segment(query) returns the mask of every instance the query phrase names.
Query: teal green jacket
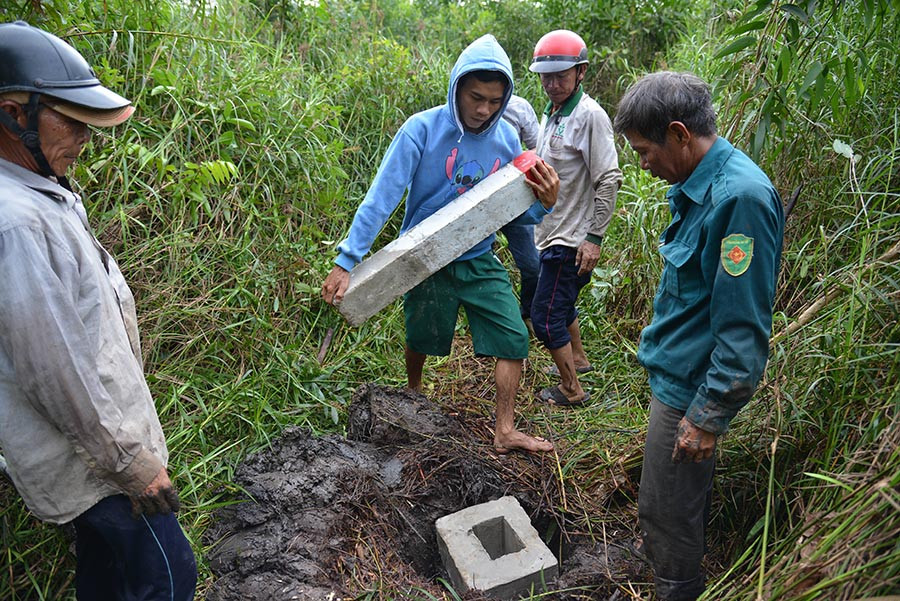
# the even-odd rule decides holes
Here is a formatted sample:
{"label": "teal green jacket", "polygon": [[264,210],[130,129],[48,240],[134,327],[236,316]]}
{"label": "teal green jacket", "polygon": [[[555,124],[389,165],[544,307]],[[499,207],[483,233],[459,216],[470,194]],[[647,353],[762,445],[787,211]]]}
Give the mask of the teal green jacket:
{"label": "teal green jacket", "polygon": [[667,195],[673,219],[661,236],[659,249],[665,262],[654,304],[653,320],[642,332],[637,358],[648,371],[651,390],[661,402],[684,412],[695,426],[718,435],[726,431],[732,418],[751,399],[766,366],[772,321],[772,309],[783,240],[784,218],[781,198],[764,172],[748,157],[723,138],[718,138],[686,181],[673,185]]}

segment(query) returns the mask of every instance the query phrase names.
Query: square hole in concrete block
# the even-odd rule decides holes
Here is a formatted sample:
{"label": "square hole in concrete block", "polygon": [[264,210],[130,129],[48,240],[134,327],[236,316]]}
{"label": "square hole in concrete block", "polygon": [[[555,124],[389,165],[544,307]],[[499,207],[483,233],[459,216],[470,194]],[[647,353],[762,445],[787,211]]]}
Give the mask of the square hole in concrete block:
{"label": "square hole in concrete block", "polygon": [[503,516],[498,516],[473,526],[472,531],[492,560],[495,560],[502,556],[521,551],[525,546],[514,530]]}

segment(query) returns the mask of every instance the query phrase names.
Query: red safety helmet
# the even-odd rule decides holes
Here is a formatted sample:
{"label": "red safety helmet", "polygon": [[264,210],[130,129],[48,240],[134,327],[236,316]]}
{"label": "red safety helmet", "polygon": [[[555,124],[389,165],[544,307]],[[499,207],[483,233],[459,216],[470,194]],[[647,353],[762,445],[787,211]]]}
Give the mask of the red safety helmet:
{"label": "red safety helmet", "polygon": [[533,61],[530,67],[530,71],[538,73],[549,73],[563,71],[575,66],[588,63],[587,54],[587,47],[583,39],[577,34],[568,30],[555,30],[544,35],[537,43],[534,50]]}

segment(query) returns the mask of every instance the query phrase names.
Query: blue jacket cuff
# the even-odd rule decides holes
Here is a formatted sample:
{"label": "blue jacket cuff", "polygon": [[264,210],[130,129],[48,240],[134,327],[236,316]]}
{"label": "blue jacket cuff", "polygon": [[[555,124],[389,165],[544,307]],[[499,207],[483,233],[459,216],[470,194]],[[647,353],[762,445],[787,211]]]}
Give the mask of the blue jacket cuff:
{"label": "blue jacket cuff", "polygon": [[344,254],[339,254],[334,263],[349,272],[355,267],[356,263],[353,259],[348,256]]}
{"label": "blue jacket cuff", "polygon": [[685,417],[696,426],[701,429],[719,436],[725,433],[728,429],[731,420],[734,416],[734,412],[729,408],[718,403],[698,393],[694,398],[687,410]]}

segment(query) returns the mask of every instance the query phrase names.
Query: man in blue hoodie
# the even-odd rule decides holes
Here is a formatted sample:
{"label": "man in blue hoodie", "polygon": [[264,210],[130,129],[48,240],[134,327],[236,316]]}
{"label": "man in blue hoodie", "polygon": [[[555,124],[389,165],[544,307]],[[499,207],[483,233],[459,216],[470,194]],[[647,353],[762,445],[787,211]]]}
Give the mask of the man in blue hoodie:
{"label": "man in blue hoodie", "polygon": [[[387,221],[406,193],[405,213],[400,233],[404,233],[522,153],[516,130],[501,117],[513,91],[512,69],[508,56],[493,36],[485,35],[471,43],[460,55],[451,72],[447,103],[415,114],[406,121],[395,136],[364,199],[356,213],[346,238],[340,244],[336,264],[322,285],[322,297],[328,303],[339,304],[349,284],[349,271],[362,259]],[[514,404],[523,362],[528,354],[528,334],[506,271],[491,250],[493,234],[404,295],[406,335],[405,360],[409,388],[421,392],[423,367],[427,355],[449,355],[460,305],[466,309],[476,355],[495,357],[496,415],[494,446],[499,454],[515,450],[542,452],[554,449],[550,442],[515,429]],[[538,223],[556,203],[559,180],[554,170],[541,161],[529,171],[530,185],[538,199],[515,223]]]}

